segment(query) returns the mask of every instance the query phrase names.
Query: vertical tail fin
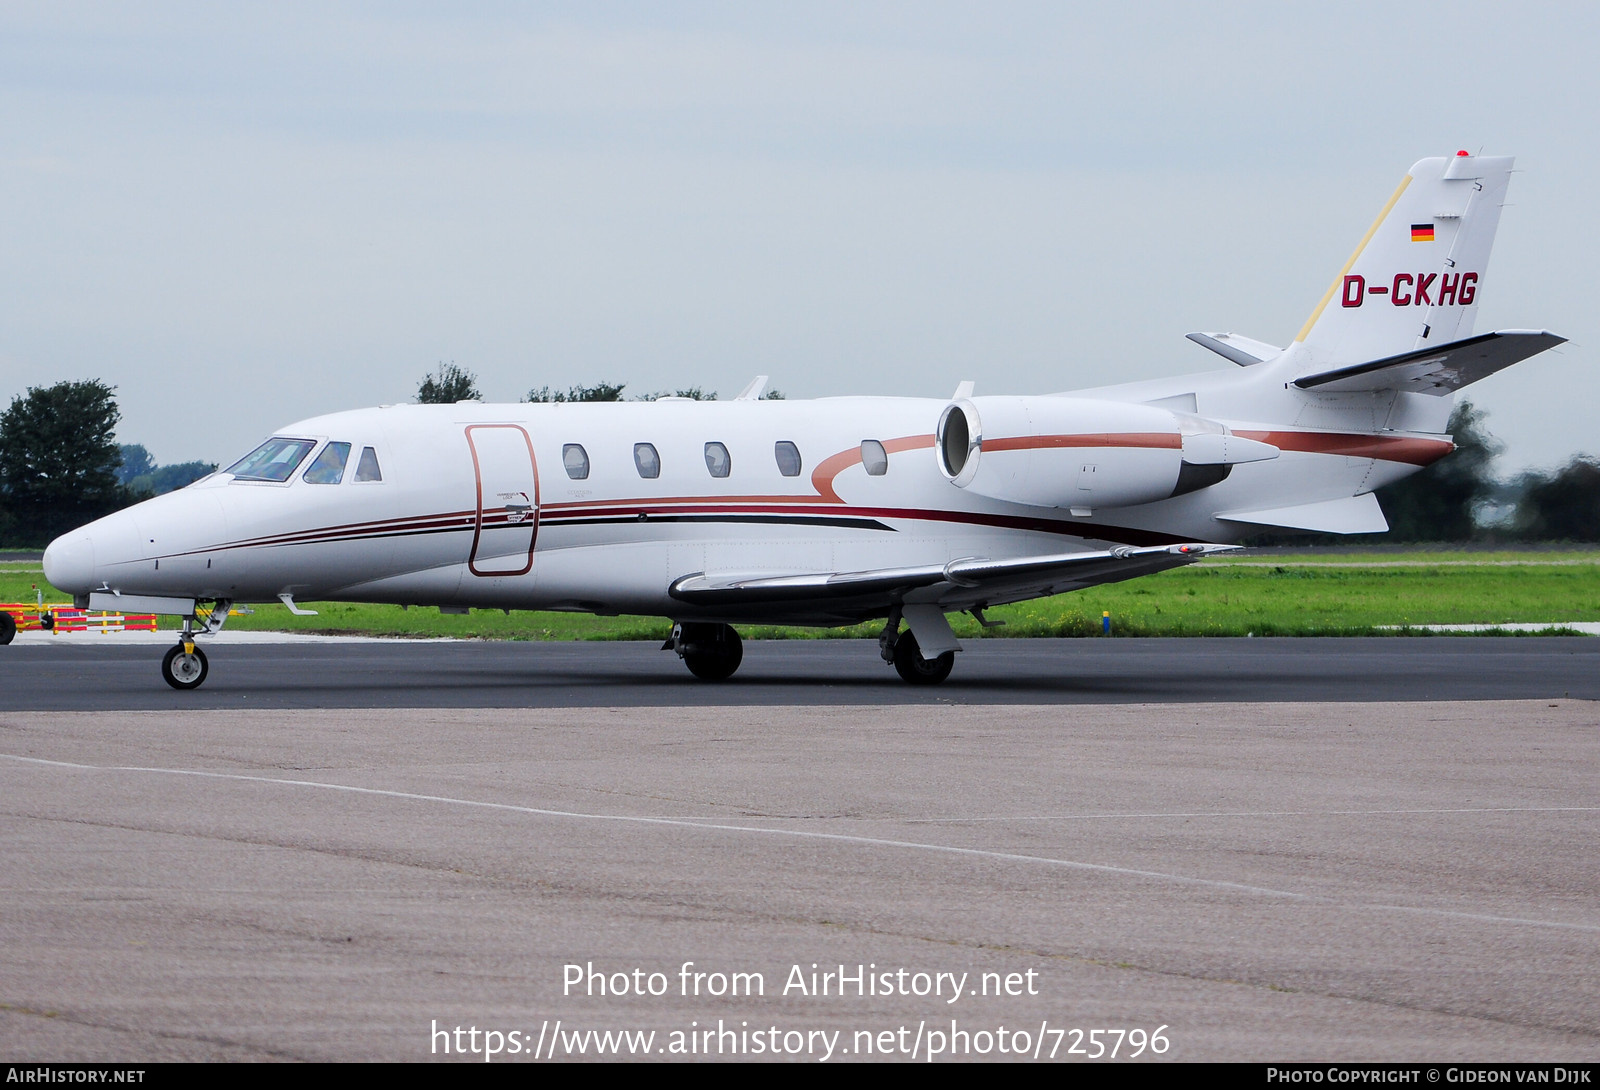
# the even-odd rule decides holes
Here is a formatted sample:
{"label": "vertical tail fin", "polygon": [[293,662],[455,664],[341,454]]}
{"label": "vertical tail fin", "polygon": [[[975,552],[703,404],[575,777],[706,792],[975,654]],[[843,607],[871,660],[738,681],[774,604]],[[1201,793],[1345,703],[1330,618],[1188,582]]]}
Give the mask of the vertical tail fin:
{"label": "vertical tail fin", "polygon": [[1454,157],[1422,159],[1411,168],[1297,337],[1307,362],[1322,367],[1366,362],[1463,338],[1472,333],[1480,290],[1513,162],[1511,157],[1480,157],[1461,152]]}

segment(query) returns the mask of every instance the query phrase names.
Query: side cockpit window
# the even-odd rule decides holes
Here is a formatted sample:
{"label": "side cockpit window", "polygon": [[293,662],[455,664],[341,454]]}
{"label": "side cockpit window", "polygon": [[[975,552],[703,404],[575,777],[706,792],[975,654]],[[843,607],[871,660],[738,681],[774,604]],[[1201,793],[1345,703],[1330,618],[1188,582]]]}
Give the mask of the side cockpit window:
{"label": "side cockpit window", "polygon": [[357,482],[381,482],[383,478],[375,450],[370,446],[364,448],[358,464],[354,479]]}
{"label": "side cockpit window", "polygon": [[323,449],[311,466],[303,476],[303,480],[311,484],[339,484],[343,477],[351,447],[349,442],[330,442]]}
{"label": "side cockpit window", "polygon": [[280,483],[287,481],[316,444],[313,440],[275,437],[265,442],[226,470],[237,481],[260,481]]}

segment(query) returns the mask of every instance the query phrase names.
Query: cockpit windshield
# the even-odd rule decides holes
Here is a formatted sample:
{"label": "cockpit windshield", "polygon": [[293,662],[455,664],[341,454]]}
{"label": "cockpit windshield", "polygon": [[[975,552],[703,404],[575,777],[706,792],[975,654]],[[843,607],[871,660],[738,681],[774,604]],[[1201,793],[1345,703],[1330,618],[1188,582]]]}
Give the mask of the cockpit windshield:
{"label": "cockpit windshield", "polygon": [[226,470],[237,480],[279,482],[286,482],[315,445],[314,440],[275,437],[265,442]]}

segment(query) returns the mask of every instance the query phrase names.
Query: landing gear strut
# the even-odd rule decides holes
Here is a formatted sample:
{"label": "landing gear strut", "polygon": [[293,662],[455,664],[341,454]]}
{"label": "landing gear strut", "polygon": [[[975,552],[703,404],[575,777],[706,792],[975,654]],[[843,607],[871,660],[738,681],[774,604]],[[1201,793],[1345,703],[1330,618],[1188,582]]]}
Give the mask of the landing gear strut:
{"label": "landing gear strut", "polygon": [[695,677],[708,681],[725,680],[733,675],[742,661],[742,641],[731,625],[712,623],[680,623],[674,625],[671,635],[662,650],[675,650]]}

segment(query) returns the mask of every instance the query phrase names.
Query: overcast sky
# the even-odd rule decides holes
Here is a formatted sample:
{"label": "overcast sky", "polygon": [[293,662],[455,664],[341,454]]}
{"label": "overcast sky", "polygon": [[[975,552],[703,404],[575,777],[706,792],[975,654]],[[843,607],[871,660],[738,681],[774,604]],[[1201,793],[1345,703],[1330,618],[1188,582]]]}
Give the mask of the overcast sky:
{"label": "overcast sky", "polygon": [[1598,397],[1593,196],[1600,173],[1600,8],[1576,3],[1121,4],[579,4],[0,3],[0,401],[63,379],[99,378],[118,387],[121,441],[144,443],[159,461],[232,460],[283,424],[322,412],[413,399],[420,378],[443,360],[474,370],[488,400],[517,400],[534,386],[617,381],[634,393],[699,384],[729,397],[759,372],[792,397],[881,392],[943,397],[968,378],[984,393],[1044,392],[1232,366],[1182,339],[1191,330],[1229,330],[1281,345],[1291,340],[1411,162],[1461,149],[1518,156],[1477,328],[1550,328],[1574,342],[1471,388],[1506,450],[1502,474],[1600,451],[1594,421]]}

